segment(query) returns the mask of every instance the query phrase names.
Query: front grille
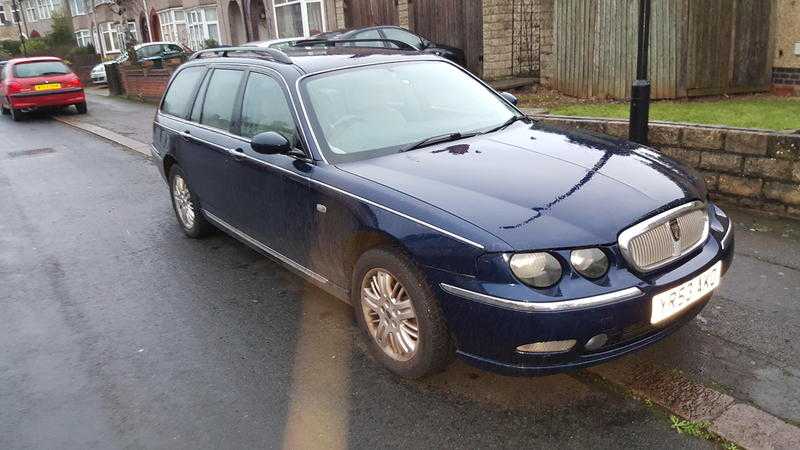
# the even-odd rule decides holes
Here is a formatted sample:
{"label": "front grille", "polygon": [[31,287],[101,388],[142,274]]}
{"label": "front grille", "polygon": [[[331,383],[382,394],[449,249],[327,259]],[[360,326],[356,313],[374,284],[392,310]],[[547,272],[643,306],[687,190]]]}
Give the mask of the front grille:
{"label": "front grille", "polygon": [[704,243],[708,236],[709,222],[706,205],[698,201],[683,205],[644,221],[627,229],[620,234],[619,244],[625,258],[636,270],[644,272],[656,269],[678,259]]}

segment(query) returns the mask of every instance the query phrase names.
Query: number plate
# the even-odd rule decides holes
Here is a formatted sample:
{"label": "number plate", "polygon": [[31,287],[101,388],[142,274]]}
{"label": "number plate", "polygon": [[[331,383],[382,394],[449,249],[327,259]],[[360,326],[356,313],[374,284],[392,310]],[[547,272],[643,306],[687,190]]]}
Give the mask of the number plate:
{"label": "number plate", "polygon": [[686,309],[710,293],[719,286],[721,278],[722,261],[720,261],[702,274],[676,287],[663,292],[654,296],[652,301],[651,324],[657,324],[673,316]]}
{"label": "number plate", "polygon": [[43,84],[35,85],[34,90],[38,91],[42,91],[51,90],[61,89],[61,83],[46,83],[48,84]]}

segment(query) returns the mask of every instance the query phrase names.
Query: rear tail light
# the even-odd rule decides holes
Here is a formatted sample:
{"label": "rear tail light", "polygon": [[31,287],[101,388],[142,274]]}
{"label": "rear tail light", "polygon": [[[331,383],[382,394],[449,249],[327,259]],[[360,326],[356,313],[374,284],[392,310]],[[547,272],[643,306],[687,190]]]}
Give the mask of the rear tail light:
{"label": "rear tail light", "polygon": [[21,84],[17,82],[12,81],[7,83],[7,93],[9,94],[13,94],[18,93],[22,91],[22,86]]}
{"label": "rear tail light", "polygon": [[77,76],[68,80],[64,83],[64,87],[81,87],[81,83],[79,78]]}

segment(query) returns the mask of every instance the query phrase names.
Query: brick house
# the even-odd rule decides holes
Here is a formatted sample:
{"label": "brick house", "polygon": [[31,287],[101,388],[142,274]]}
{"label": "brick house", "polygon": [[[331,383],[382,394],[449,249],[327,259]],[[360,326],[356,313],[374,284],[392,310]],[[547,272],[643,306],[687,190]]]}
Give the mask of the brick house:
{"label": "brick house", "polygon": [[20,23],[14,20],[13,8],[13,4],[11,0],[0,0],[0,40],[19,40],[19,33],[21,28],[23,36],[29,37],[38,35],[43,36],[51,31],[52,23],[51,16],[59,10],[66,11],[67,6],[65,0],[18,0],[17,3],[19,10]]}

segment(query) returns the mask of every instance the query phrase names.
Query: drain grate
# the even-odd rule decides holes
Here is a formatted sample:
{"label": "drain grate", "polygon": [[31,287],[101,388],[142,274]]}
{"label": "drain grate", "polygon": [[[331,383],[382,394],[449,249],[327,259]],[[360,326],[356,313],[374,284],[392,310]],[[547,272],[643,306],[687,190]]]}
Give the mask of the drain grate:
{"label": "drain grate", "polygon": [[46,154],[54,153],[56,150],[52,148],[35,148],[35,149],[12,151],[7,153],[8,158],[18,158],[31,157]]}

